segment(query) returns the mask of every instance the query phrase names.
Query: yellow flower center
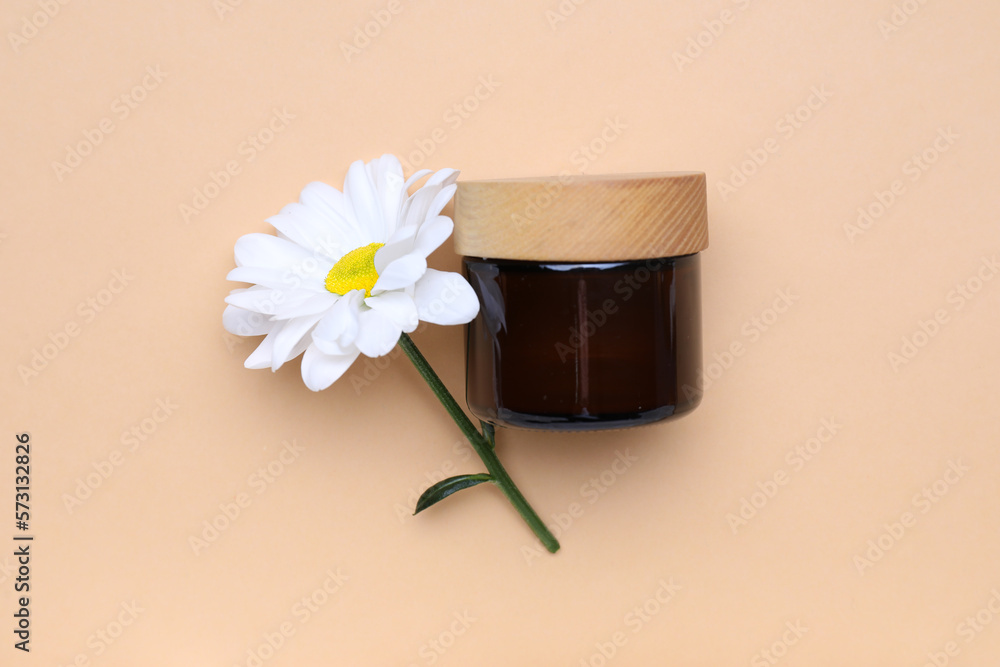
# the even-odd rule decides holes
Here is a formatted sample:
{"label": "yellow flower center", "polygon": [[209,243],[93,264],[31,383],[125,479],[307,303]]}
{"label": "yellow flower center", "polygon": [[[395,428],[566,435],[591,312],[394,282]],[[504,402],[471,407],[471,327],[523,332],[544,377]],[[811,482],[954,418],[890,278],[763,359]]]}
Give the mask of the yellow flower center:
{"label": "yellow flower center", "polygon": [[379,277],[374,262],[374,257],[378,249],[382,247],[384,243],[372,243],[351,251],[342,257],[331,269],[326,277],[325,284],[327,290],[338,295],[344,295],[354,289],[364,289],[366,298],[371,296],[371,290]]}

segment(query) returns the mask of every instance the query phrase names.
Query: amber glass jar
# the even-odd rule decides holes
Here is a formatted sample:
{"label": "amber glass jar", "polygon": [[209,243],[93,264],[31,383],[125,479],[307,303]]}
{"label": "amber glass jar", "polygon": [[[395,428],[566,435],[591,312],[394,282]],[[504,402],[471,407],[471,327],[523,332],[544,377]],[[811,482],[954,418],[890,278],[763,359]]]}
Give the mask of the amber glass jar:
{"label": "amber glass jar", "polygon": [[708,246],[704,174],[682,173],[473,181],[459,182],[455,212],[455,243],[468,278],[481,302],[480,314],[467,328],[467,401],[476,417],[497,425],[556,430],[594,430],[641,425],[684,414],[698,405],[701,368],[700,251]]}

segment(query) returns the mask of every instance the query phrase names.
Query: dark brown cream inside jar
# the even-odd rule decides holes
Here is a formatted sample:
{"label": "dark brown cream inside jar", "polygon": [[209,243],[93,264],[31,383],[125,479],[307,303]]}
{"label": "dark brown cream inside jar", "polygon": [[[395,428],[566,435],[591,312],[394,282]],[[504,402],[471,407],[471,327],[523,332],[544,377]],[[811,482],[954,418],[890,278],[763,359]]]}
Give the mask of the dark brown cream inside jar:
{"label": "dark brown cream inside jar", "polygon": [[699,404],[701,366],[700,251],[707,247],[708,238],[704,173],[677,173],[539,178],[459,182],[455,208],[455,247],[463,257],[464,271],[481,302],[480,314],[467,328],[467,401],[475,416],[496,425],[553,430],[596,430],[642,425],[688,413]]}

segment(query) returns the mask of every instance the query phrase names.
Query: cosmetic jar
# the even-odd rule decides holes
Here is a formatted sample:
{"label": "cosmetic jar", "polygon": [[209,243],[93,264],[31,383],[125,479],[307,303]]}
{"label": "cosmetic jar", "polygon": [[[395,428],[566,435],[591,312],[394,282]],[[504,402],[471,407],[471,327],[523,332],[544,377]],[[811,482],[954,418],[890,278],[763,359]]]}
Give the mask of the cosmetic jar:
{"label": "cosmetic jar", "polygon": [[464,273],[481,301],[480,313],[466,328],[466,395],[474,416],[498,426],[553,430],[615,429],[646,424],[688,413],[700,402],[701,347],[700,254],[708,245],[705,175],[699,171],[595,176],[571,176],[459,182],[455,202],[455,249],[462,257]]}

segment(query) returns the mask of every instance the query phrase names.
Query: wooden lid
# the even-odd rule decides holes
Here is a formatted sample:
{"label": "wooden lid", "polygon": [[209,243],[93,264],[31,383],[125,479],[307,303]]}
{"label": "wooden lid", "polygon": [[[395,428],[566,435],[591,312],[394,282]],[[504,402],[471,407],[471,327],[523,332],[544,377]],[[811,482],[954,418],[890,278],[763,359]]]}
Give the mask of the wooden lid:
{"label": "wooden lid", "polygon": [[523,260],[601,262],[677,256],[699,252],[708,246],[706,191],[705,175],[701,171],[587,176],[564,175],[551,177],[459,182],[455,203],[455,249],[459,254],[476,257]]}

